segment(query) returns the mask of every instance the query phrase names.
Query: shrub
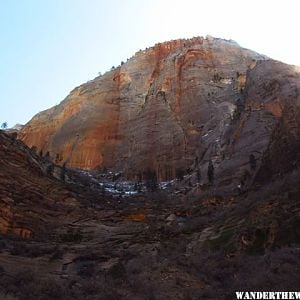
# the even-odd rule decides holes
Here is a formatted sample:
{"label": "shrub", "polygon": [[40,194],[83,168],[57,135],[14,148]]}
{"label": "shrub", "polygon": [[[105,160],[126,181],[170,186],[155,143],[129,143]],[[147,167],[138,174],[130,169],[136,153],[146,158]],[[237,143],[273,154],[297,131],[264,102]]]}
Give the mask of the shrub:
{"label": "shrub", "polygon": [[81,242],[82,238],[82,236],[80,232],[79,231],[69,230],[68,231],[68,232],[62,235],[61,234],[61,238],[62,242],[73,243],[77,243]]}

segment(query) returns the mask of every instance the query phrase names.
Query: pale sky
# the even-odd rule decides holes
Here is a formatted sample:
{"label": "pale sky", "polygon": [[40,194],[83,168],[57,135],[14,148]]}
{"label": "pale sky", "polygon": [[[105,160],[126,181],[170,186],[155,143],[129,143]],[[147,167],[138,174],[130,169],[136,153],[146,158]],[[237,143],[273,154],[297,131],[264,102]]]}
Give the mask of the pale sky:
{"label": "pale sky", "polygon": [[0,0],[0,82],[1,98],[0,124],[6,120],[11,127],[16,123],[26,123],[33,115],[62,101],[73,88],[97,76],[98,72],[103,73],[133,55],[136,51],[153,45],[158,42],[179,38],[187,38],[210,35],[217,37],[236,40],[242,47],[251,49],[275,59],[291,64],[300,65],[299,17],[300,11],[300,0],[259,0],[244,1],[240,0],[147,0]]}

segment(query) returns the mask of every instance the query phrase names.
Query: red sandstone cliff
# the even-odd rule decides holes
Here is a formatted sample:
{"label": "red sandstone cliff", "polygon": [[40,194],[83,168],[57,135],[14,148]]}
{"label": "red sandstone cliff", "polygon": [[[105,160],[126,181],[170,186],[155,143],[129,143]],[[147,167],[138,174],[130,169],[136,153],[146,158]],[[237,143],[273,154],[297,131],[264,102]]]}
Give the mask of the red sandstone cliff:
{"label": "red sandstone cliff", "polygon": [[[28,146],[36,146],[45,153],[49,151],[52,158],[61,164],[66,163],[68,167],[90,169],[100,166],[123,171],[131,177],[149,168],[154,169],[161,181],[176,176],[176,170],[185,170],[199,168],[204,176],[209,160],[214,162],[216,176],[224,185],[233,180],[240,181],[249,163],[249,155],[254,154],[258,164],[269,145],[272,134],[285,104],[286,93],[280,88],[281,93],[267,101],[260,96],[253,97],[253,89],[268,79],[264,77],[252,78],[251,85],[247,85],[249,74],[257,69],[257,61],[266,60],[264,56],[240,47],[235,42],[211,38],[195,38],[190,40],[179,40],[158,44],[144,51],[140,51],[123,65],[74,89],[63,102],[49,110],[39,113],[24,127],[19,136]],[[290,67],[283,67],[281,63],[277,68],[279,73],[284,69],[286,78],[294,72]]]}

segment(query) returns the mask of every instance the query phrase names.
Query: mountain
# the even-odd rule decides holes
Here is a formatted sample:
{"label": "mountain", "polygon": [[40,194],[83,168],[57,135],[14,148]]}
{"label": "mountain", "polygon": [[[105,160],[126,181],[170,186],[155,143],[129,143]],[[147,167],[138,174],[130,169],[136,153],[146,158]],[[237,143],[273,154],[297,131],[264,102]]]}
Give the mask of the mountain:
{"label": "mountain", "polygon": [[[151,48],[138,52],[126,62],[103,75],[74,89],[59,105],[38,114],[23,128],[18,137],[28,145],[36,147],[44,152],[49,151],[52,158],[58,163],[72,168],[91,169],[102,167],[125,173],[127,178],[135,178],[149,169],[154,170],[161,181],[175,178],[177,172],[191,168],[196,160],[204,169],[210,159],[216,163],[216,173],[228,167],[223,164],[222,156],[232,156],[239,155],[233,148],[230,140],[236,139],[238,124],[232,125],[233,121],[241,112],[239,110],[250,107],[257,110],[262,99],[254,99],[255,103],[248,103],[245,94],[247,73],[263,60],[268,59],[264,56],[240,47],[236,42],[219,39],[201,37],[188,40],[177,40],[158,44]],[[248,143],[254,147],[253,142],[262,133],[257,133]],[[260,114],[270,112],[272,105],[262,110]],[[240,124],[244,122],[242,117],[236,122]],[[253,112],[252,118],[256,118],[257,112]],[[257,149],[249,149],[249,154]]]}
{"label": "mountain", "polygon": [[73,90],[61,104],[37,115],[18,132],[0,131],[0,299],[71,299],[105,300],[110,299],[194,299],[234,299],[236,291],[297,291],[299,286],[300,262],[300,75],[299,68],[279,62],[240,47],[234,42],[209,37],[167,42],[139,52],[125,63],[105,74]]}

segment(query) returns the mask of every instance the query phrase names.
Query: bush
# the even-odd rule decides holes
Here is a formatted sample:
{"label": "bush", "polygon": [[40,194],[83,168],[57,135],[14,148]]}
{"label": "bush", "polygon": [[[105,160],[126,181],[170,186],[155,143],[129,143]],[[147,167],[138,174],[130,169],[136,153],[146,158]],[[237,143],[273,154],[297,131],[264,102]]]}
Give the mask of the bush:
{"label": "bush", "polygon": [[80,243],[82,239],[82,236],[80,232],[79,231],[75,231],[71,229],[67,231],[69,232],[62,235],[61,234],[61,238],[62,242],[73,243]]}
{"label": "bush", "polygon": [[82,277],[93,277],[95,273],[95,263],[91,261],[85,261],[83,262],[79,262],[79,266],[78,268],[77,275],[81,276]]}

